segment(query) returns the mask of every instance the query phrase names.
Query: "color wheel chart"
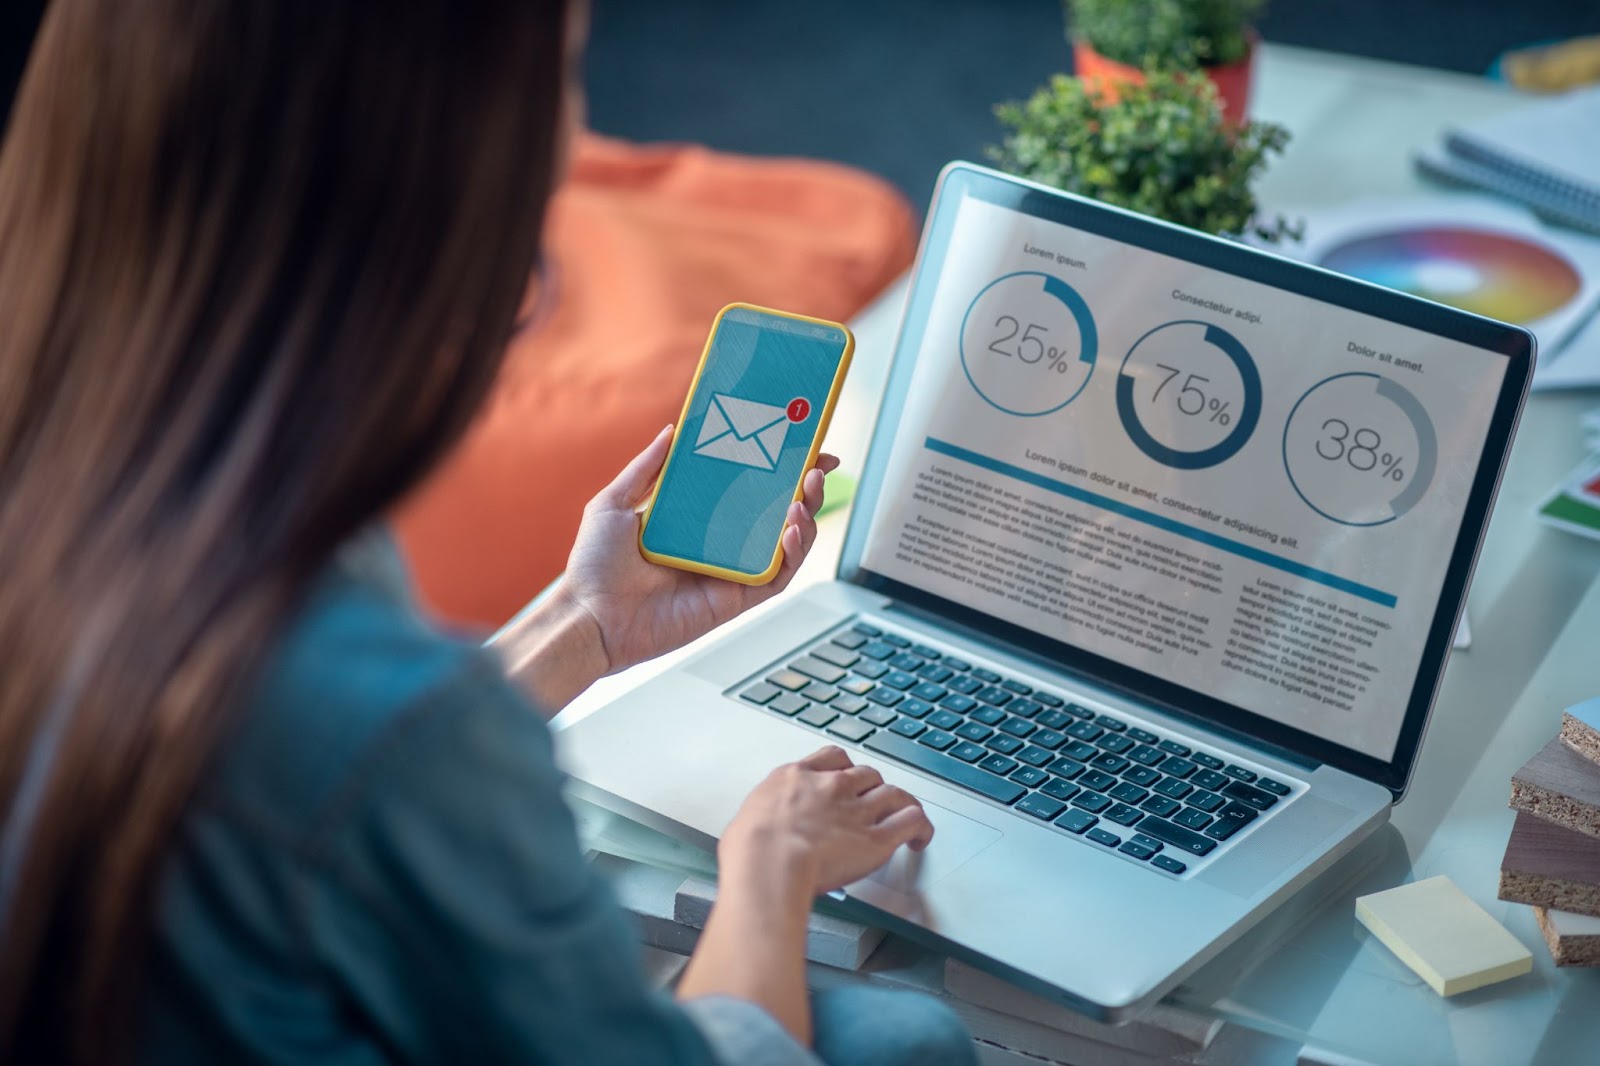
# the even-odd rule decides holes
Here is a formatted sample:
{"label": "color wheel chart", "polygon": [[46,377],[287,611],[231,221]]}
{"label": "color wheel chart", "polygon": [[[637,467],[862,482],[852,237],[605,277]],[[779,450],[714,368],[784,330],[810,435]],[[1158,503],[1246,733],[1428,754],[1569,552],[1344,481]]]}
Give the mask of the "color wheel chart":
{"label": "color wheel chart", "polygon": [[1324,248],[1315,261],[1325,268],[1502,321],[1525,325],[1561,311],[1577,298],[1584,284],[1578,268],[1560,251],[1518,234],[1470,226],[1436,224],[1401,225],[1341,240]]}

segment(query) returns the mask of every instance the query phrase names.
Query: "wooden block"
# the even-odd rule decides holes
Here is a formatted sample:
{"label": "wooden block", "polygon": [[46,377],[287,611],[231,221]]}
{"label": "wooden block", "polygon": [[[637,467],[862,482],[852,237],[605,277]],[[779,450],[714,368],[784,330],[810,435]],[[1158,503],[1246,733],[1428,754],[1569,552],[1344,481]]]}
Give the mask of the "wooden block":
{"label": "wooden block", "polygon": [[1568,912],[1537,907],[1535,914],[1553,958],[1558,966],[1589,967],[1600,966],[1600,917],[1573,914]]}
{"label": "wooden block", "polygon": [[1440,876],[1357,898],[1356,913],[1359,921],[1442,996],[1450,996],[1527,973],[1532,969],[1532,953],[1446,877]]}
{"label": "wooden block", "polygon": [[1595,698],[1569,708],[1564,712],[1559,739],[1571,749],[1593,763],[1600,764],[1600,698]]}
{"label": "wooden block", "polygon": [[1516,817],[1502,862],[1498,894],[1500,899],[1600,917],[1600,841],[1520,811]]}
{"label": "wooden block", "polygon": [[1100,1042],[1164,1058],[1187,1056],[1208,1047],[1224,1023],[1182,1008],[1159,1003],[1146,1010],[1138,1019],[1121,1025],[1102,1023],[1024,990],[1000,978],[956,960],[945,961],[945,990],[953,997],[978,1006]]}
{"label": "wooden block", "polygon": [[[884,930],[834,916],[813,912],[809,919],[805,957],[810,961],[847,970],[859,970],[866,960],[884,939]],[[711,882],[696,878],[690,878],[681,882],[675,894],[673,918],[679,923],[698,930],[704,928],[716,896],[716,886]]]}
{"label": "wooden block", "polygon": [[1513,775],[1510,806],[1572,830],[1600,838],[1600,768],[1557,738],[1550,741]]}

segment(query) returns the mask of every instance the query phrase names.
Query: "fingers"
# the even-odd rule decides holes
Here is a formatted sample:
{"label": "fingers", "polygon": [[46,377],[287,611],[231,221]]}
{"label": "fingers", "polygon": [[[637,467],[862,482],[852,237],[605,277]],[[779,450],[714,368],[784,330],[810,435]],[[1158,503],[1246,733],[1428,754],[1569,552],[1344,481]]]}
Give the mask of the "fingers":
{"label": "fingers", "polygon": [[829,745],[800,760],[797,765],[810,770],[843,770],[853,765],[847,753],[841,748],[835,745]]}
{"label": "fingers", "polygon": [[614,509],[630,509],[637,506],[650,489],[665,462],[673,435],[674,425],[668,424],[641,453],[628,463],[612,482],[593,498],[592,504]]}
{"label": "fingers", "polygon": [[836,456],[829,453],[820,453],[817,460],[816,469],[821,470],[825,474],[830,473],[841,465],[841,460]]}
{"label": "fingers", "polygon": [[802,495],[801,502],[806,513],[810,516],[814,516],[821,508],[824,498],[824,490],[825,476],[820,466],[807,471],[802,481]]}
{"label": "fingers", "polygon": [[914,850],[920,851],[927,847],[934,835],[934,829],[921,805],[914,798],[906,794],[911,804],[898,807],[876,824],[875,832],[887,844],[897,847],[901,844],[907,844]]}
{"label": "fingers", "polygon": [[837,782],[835,786],[843,796],[861,797],[878,790],[884,785],[881,773],[870,766],[854,765],[837,773]]}

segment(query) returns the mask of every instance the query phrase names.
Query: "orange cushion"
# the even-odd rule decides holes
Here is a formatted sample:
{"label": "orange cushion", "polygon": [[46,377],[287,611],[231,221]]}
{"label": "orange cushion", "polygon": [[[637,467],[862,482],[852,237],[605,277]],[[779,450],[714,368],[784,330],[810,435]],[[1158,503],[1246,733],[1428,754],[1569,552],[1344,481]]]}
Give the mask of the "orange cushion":
{"label": "orange cushion", "polygon": [[840,165],[811,161],[739,157],[692,146],[640,146],[586,134],[580,141],[570,177],[552,203],[544,253],[553,281],[553,303],[538,326],[514,341],[495,392],[461,446],[401,509],[395,522],[424,602],[444,620],[487,626],[501,624],[562,571],[585,503],[668,422],[676,419],[715,312],[730,302],[745,301],[842,321],[852,316],[910,264],[916,240],[914,214],[902,196],[881,180]]}

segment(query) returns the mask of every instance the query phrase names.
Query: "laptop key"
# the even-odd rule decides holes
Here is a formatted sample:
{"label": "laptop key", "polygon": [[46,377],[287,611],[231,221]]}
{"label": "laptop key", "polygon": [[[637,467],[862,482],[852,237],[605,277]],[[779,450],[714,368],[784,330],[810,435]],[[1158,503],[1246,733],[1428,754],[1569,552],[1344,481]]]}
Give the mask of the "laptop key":
{"label": "laptop key", "polygon": [[852,694],[837,696],[829,705],[835,710],[847,714],[856,714],[865,709],[869,706],[868,702],[860,696]]}
{"label": "laptop key", "polygon": [[823,644],[811,649],[809,654],[813,657],[840,667],[851,667],[862,658],[858,653],[832,644]]}
{"label": "laptop key", "polygon": [[1134,807],[1121,803],[1117,803],[1105,812],[1103,817],[1120,825],[1130,826],[1139,821],[1143,816],[1141,812]]}
{"label": "laptop key", "polygon": [[1097,814],[1112,805],[1112,801],[1100,793],[1091,791],[1083,791],[1072,800],[1073,805],[1081,809]]}
{"label": "laptop key", "polygon": [[931,703],[936,703],[949,694],[948,690],[935,683],[925,681],[915,685],[910,690],[910,694]]}
{"label": "laptop key", "polygon": [[831,735],[853,742],[859,742],[873,734],[875,730],[872,726],[863,721],[853,718],[841,718],[828,726],[826,731]]}
{"label": "laptop key", "polygon": [[1095,720],[1096,724],[1114,732],[1123,733],[1128,727],[1124,722],[1109,715],[1099,715]]}
{"label": "laptop key", "polygon": [[1007,755],[1013,754],[1024,747],[1023,742],[1005,734],[996,734],[984,745],[994,751]]}
{"label": "laptop key", "polygon": [[801,692],[803,696],[816,702],[823,703],[829,702],[840,694],[838,688],[818,682],[814,682],[805,687]]}
{"label": "laptop key", "polygon": [[1188,757],[1201,766],[1215,770],[1220,770],[1224,765],[1223,761],[1215,757],[1204,752],[1195,751]]}
{"label": "laptop key", "polygon": [[1181,800],[1195,790],[1194,786],[1185,781],[1169,777],[1163,779],[1154,787],[1154,791],[1164,796],[1177,800]]}
{"label": "laptop key", "polygon": [[1171,816],[1171,820],[1175,823],[1189,829],[1198,831],[1203,829],[1213,821],[1211,816],[1195,808],[1187,807],[1176,814]]}
{"label": "laptop key", "polygon": [[1051,762],[1055,757],[1053,752],[1035,745],[1028,745],[1015,755],[1019,760],[1027,763],[1032,766],[1041,767]]}
{"label": "laptop key", "polygon": [[888,726],[900,716],[886,707],[874,706],[859,714],[860,720],[876,726]]}
{"label": "laptop key", "polygon": [[953,676],[954,672],[946,666],[931,663],[924,666],[917,671],[918,676],[935,683],[942,682]]}
{"label": "laptop key", "polygon": [[1050,780],[1050,775],[1044,771],[1032,766],[1024,766],[1009,775],[1010,779],[1027,787],[1035,788]]}
{"label": "laptop key", "polygon": [[1213,840],[1154,815],[1147,815],[1137,824],[1140,832],[1184,852],[1201,856],[1209,854],[1216,846],[1217,841]]}
{"label": "laptop key", "polygon": [[969,696],[981,690],[985,687],[982,682],[971,676],[960,676],[948,680],[947,687],[961,694]]}
{"label": "laptop key", "polygon": [[1238,780],[1248,783],[1255,781],[1258,775],[1252,771],[1242,767],[1232,764],[1225,766],[1222,772]]}
{"label": "laptop key", "polygon": [[1089,709],[1076,704],[1068,703],[1066,709],[1069,713],[1081,719],[1092,719],[1096,713]]}
{"label": "laptop key", "polygon": [[991,753],[984,756],[978,766],[987,771],[1002,776],[1007,776],[1018,767],[1018,763],[1013,759],[996,753]]}
{"label": "laptop key", "polygon": [[1091,742],[1102,736],[1105,731],[1096,725],[1085,721],[1080,721],[1068,727],[1065,731],[1068,735],[1087,742]]}
{"label": "laptop key", "polygon": [[1215,822],[1203,832],[1206,836],[1216,840],[1226,840],[1259,817],[1256,811],[1240,803],[1230,802],[1217,813]]}
{"label": "laptop key", "polygon": [[1008,717],[998,726],[1001,730],[1019,738],[1025,739],[1037,731],[1037,726],[1025,719],[1013,717]]}
{"label": "laptop key", "polygon": [[1013,699],[1012,694],[994,684],[980,690],[975,694],[978,699],[984,702],[998,706],[1003,706]]}
{"label": "laptop key", "polygon": [[832,638],[831,643],[847,650],[853,651],[863,646],[868,640],[867,635],[857,632],[846,632]]}
{"label": "laptop key", "polygon": [[1048,707],[1057,708],[1061,707],[1065,701],[1059,696],[1048,692],[1040,691],[1036,691],[1033,695],[1033,699],[1042,704]]}
{"label": "laptop key", "polygon": [[1081,790],[1078,786],[1061,778],[1052,778],[1039,788],[1040,792],[1059,800],[1068,801]]}
{"label": "laptop key", "polygon": [[1121,841],[1120,837],[1099,827],[1088,830],[1085,834],[1086,838],[1108,847],[1114,848],[1120,845]]}
{"label": "laptop key", "polygon": [[1176,756],[1172,756],[1165,759],[1158,767],[1161,771],[1169,776],[1182,779],[1187,778],[1196,772],[1197,766],[1191,760]]}
{"label": "laptop key", "polygon": [[1095,769],[1090,769],[1080,777],[1079,784],[1086,788],[1098,791],[1107,791],[1118,783],[1116,778],[1102,771]]}
{"label": "laptop key", "polygon": [[811,683],[811,679],[790,669],[782,669],[768,676],[767,682],[792,692],[801,690],[807,685]]}
{"label": "laptop key", "polygon": [[1042,729],[1031,737],[1032,743],[1047,750],[1053,751],[1066,742],[1067,738],[1062,734],[1050,729]]}
{"label": "laptop key", "polygon": [[1142,861],[1151,859],[1155,852],[1133,840],[1129,840],[1121,845],[1117,850],[1122,853],[1127,854]]}
{"label": "laptop key", "polygon": [[912,642],[907,638],[898,634],[885,632],[882,636],[882,640],[898,648],[909,648]]}
{"label": "laptop key", "polygon": [[961,659],[946,655],[942,661],[943,665],[956,672],[968,672],[971,668],[971,664]]}
{"label": "laptop key", "polygon": [[1289,786],[1277,781],[1273,779],[1262,777],[1255,783],[1257,787],[1265,790],[1281,797],[1289,795],[1291,790]]}
{"label": "laptop key", "polygon": [[1196,772],[1188,779],[1197,787],[1208,791],[1219,792],[1228,785],[1229,779],[1223,775],[1211,770],[1201,770]]}
{"label": "laptop key", "polygon": [[1135,833],[1132,838],[1132,841],[1155,852],[1159,852],[1163,850],[1164,846],[1163,842],[1142,833]]}
{"label": "laptop key", "polygon": [[957,743],[957,739],[952,734],[936,729],[932,729],[918,738],[917,743],[942,751]]}
{"label": "laptop key", "polygon": [[1111,733],[1102,737],[1096,742],[1096,746],[1104,750],[1119,754],[1126,751],[1134,746],[1133,741],[1120,734]]}
{"label": "laptop key", "polygon": [[870,637],[877,637],[882,634],[882,630],[864,621],[855,623],[852,627],[854,632]]}
{"label": "laptop key", "polygon": [[978,705],[970,711],[968,716],[973,720],[989,726],[995,726],[1006,720],[1006,713],[997,708],[986,705]]}
{"label": "laptop key", "polygon": [[926,745],[926,738],[910,741],[891,732],[880,731],[867,739],[864,746],[869,750],[894,758],[943,780],[986,796],[1007,805],[1015,802],[1028,792],[1022,786],[985,772],[958,760],[929,749]]}
{"label": "laptop key", "polygon": [[922,722],[912,719],[903,717],[898,719],[889,726],[890,730],[902,736],[913,739],[926,732],[927,728]]}
{"label": "laptop key", "polygon": [[881,679],[881,684],[889,686],[900,691],[906,691],[918,684],[914,675],[901,671],[896,670],[891,672]]}
{"label": "laptop key", "polygon": [[1098,823],[1099,819],[1093,815],[1080,809],[1070,809],[1055,820],[1054,824],[1075,834],[1081,834]]}
{"label": "laptop key", "polygon": [[974,742],[981,743],[993,735],[994,731],[990,728],[975,722],[966,722],[954,730],[957,736]]}
{"label": "laptop key", "polygon": [[920,719],[924,717],[934,709],[930,703],[913,697],[907,699],[896,705],[896,709],[899,713],[913,718]]}
{"label": "laptop key", "polygon": [[792,716],[804,710],[810,705],[809,701],[793,693],[783,693],[766,704],[768,708],[785,715]]}
{"label": "laptop key", "polygon": [[1124,780],[1145,788],[1150,788],[1163,779],[1159,772],[1144,766],[1133,766],[1122,774]]}
{"label": "laptop key", "polygon": [[947,710],[936,710],[927,717],[928,724],[934,728],[944,730],[952,730],[963,722],[960,716]]}
{"label": "laptop key", "polygon": [[1128,758],[1146,767],[1152,767],[1160,763],[1166,758],[1159,749],[1148,744],[1140,744],[1128,752]]}
{"label": "laptop key", "polygon": [[986,757],[987,753],[982,747],[969,741],[964,741],[949,749],[948,754],[966,763],[975,763]]}
{"label": "laptop key", "polygon": [[1065,804],[1058,800],[1038,793],[1033,793],[1026,796],[1016,804],[1016,809],[1044,821],[1051,821],[1065,809]]}
{"label": "laptop key", "polygon": [[1123,803],[1136,805],[1144,801],[1149,794],[1147,790],[1139,787],[1127,781],[1123,781],[1110,789],[1107,794]]}
{"label": "laptop key", "polygon": [[1032,694],[1033,690],[1030,686],[1015,680],[1008,679],[1000,682],[1005,688],[1021,696],[1028,696]]}
{"label": "laptop key", "polygon": [[859,649],[861,654],[868,658],[876,660],[887,660],[897,653],[893,645],[878,640],[870,642]]}
{"label": "laptop key", "polygon": [[1086,767],[1081,763],[1066,757],[1058,757],[1046,767],[1050,772],[1058,776],[1069,780],[1077,777],[1085,771]]}
{"label": "laptop key", "polygon": [[1157,795],[1151,795],[1140,804],[1141,809],[1149,813],[1166,818],[1172,817],[1182,809],[1182,805],[1168,797]]}
{"label": "laptop key", "polygon": [[867,700],[886,706],[892,706],[902,701],[905,696],[900,692],[880,685],[867,694]]}
{"label": "laptop key", "polygon": [[1214,812],[1225,805],[1225,800],[1217,794],[1205,791],[1198,791],[1187,798],[1187,803],[1207,813]]}
{"label": "laptop key", "polygon": [[1158,742],[1158,747],[1165,752],[1172,755],[1181,757],[1189,755],[1191,749],[1180,743],[1169,739],[1165,739]]}
{"label": "laptop key", "polygon": [[1276,796],[1264,790],[1236,781],[1230,783],[1224,790],[1224,794],[1230,798],[1241,802],[1256,810],[1263,811],[1270,809],[1277,801]]}
{"label": "laptop key", "polygon": [[882,677],[889,672],[889,667],[880,662],[864,661],[857,664],[853,669],[854,673],[875,680]]}
{"label": "laptop key", "polygon": [[1150,860],[1151,865],[1176,875],[1184,873],[1187,868],[1186,864],[1168,855],[1157,855]]}
{"label": "laptop key", "polygon": [[1080,762],[1086,763],[1095,757],[1099,753],[1098,749],[1079,741],[1070,743],[1059,749],[1059,753]]}
{"label": "laptop key", "polygon": [[983,668],[973,668],[971,672],[973,676],[982,681],[992,685],[997,684],[1002,680],[1000,675],[990,670]]}
{"label": "laptop key", "polygon": [[1092,759],[1090,765],[1111,774],[1118,774],[1131,765],[1126,758],[1103,751]]}
{"label": "laptop key", "polygon": [[1134,727],[1128,729],[1127,735],[1138,743],[1145,745],[1154,745],[1158,743],[1159,738],[1154,734],[1140,728]]}
{"label": "laptop key", "polygon": [[1020,717],[1031,718],[1043,709],[1042,705],[1032,700],[1026,699],[1019,699],[1012,701],[1006,709],[1012,714]]}
{"label": "laptop key", "polygon": [[1034,720],[1042,727],[1051,730],[1062,730],[1074,720],[1063,711],[1055,709],[1048,709],[1039,714]]}
{"label": "laptop key", "polygon": [[937,649],[925,644],[914,644],[912,650],[917,654],[927,659],[934,660],[941,658],[941,652]]}
{"label": "laptop key", "polygon": [[797,720],[818,728],[825,727],[840,717],[837,713],[826,707],[812,705],[798,715]]}
{"label": "laptop key", "polygon": [[969,696],[959,693],[951,693],[939,701],[945,709],[958,713],[965,713],[978,706],[977,702]]}
{"label": "laptop key", "polygon": [[913,673],[921,669],[927,663],[921,658],[908,652],[902,652],[890,658],[887,662],[894,669]]}
{"label": "laptop key", "polygon": [[768,682],[763,681],[749,687],[741,693],[741,698],[756,704],[764,704],[780,694],[782,690]]}

